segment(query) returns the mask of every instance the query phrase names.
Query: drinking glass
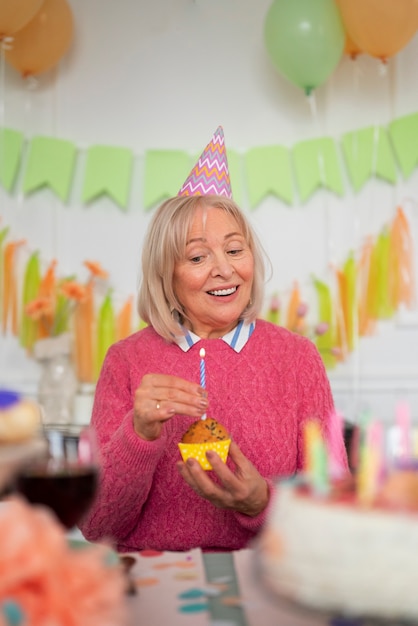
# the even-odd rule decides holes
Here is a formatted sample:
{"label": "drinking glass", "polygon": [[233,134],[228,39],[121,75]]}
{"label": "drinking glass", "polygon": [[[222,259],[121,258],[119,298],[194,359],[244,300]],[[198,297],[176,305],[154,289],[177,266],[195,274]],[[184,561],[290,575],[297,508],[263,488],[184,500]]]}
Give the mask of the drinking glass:
{"label": "drinking glass", "polygon": [[63,428],[46,426],[43,433],[47,443],[45,454],[23,465],[17,475],[15,485],[16,491],[24,496],[29,503],[43,505],[51,509],[64,527],[69,530],[75,527],[92,504],[97,490],[99,468],[95,432],[90,426],[79,431]]}

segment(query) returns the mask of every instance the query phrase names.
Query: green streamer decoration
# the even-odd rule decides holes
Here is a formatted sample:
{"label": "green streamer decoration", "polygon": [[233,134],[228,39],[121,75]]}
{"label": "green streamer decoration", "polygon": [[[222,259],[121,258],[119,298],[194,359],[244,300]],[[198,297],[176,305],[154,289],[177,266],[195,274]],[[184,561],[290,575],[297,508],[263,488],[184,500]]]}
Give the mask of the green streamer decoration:
{"label": "green streamer decoration", "polygon": [[329,137],[300,142],[293,147],[293,158],[300,197],[302,202],[306,200],[319,188],[326,188],[334,192],[339,195],[343,195],[343,187],[342,176],[339,164],[339,158],[334,140]]}
{"label": "green streamer decoration", "polygon": [[389,132],[396,158],[405,179],[409,177],[418,164],[418,112],[393,121],[389,125]]}
{"label": "green streamer decoration", "polygon": [[319,320],[328,324],[328,330],[315,338],[315,342],[323,360],[326,368],[334,368],[337,363],[336,357],[333,352],[336,345],[335,336],[335,326],[333,316],[332,296],[328,285],[318,279],[314,278],[313,280],[317,295],[318,301],[318,308]]}
{"label": "green streamer decoration", "polygon": [[68,199],[75,165],[76,155],[76,149],[74,144],[68,141],[41,136],[33,138],[29,146],[28,160],[23,182],[23,192],[27,194],[45,186],[49,186],[64,202]]}
{"label": "green streamer decoration", "polygon": [[377,319],[389,319],[394,315],[395,311],[392,305],[389,289],[390,257],[390,232],[386,226],[381,232],[378,237],[376,244],[377,281]]}
{"label": "green streamer decoration", "polygon": [[346,306],[344,310],[347,343],[349,351],[354,350],[357,338],[357,264],[353,252],[351,252],[348,257],[343,267],[343,272],[345,277],[346,287]]}
{"label": "green streamer decoration", "polygon": [[355,191],[359,191],[372,176],[377,176],[386,181],[392,183],[396,183],[396,165],[394,156],[391,150],[388,134],[384,128],[375,126],[363,129],[358,131],[347,133],[343,136],[341,142],[350,181]]}
{"label": "green streamer decoration", "polygon": [[0,181],[5,190],[11,192],[17,178],[19,166],[21,161],[21,157],[24,140],[23,135],[21,132],[6,128],[0,128]]}
{"label": "green streamer decoration", "polygon": [[289,205],[293,205],[293,182],[290,159],[289,150],[282,146],[269,146],[254,148],[248,151],[245,158],[245,162],[249,200],[251,208],[255,208],[267,195],[271,194],[280,198]]}
{"label": "green streamer decoration", "polygon": [[102,365],[108,349],[116,340],[116,323],[111,290],[108,291],[98,311],[97,330],[97,347],[96,370],[95,374],[97,379]]}
{"label": "green streamer decoration", "polygon": [[37,251],[32,253],[27,262],[24,274],[21,301],[21,317],[19,337],[20,344],[30,353],[32,352],[33,346],[38,337],[38,322],[27,315],[25,309],[28,303],[38,297],[41,280],[41,273],[39,256],[39,252]]}

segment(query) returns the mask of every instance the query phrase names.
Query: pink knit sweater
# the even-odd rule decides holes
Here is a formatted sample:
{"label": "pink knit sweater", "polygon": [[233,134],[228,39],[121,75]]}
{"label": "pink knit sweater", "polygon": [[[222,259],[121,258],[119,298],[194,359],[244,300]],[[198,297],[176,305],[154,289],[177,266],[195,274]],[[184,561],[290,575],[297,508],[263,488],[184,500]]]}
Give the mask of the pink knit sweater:
{"label": "pink knit sweater", "polygon": [[[186,429],[194,419],[183,415],[176,415],[165,424],[161,438],[151,442],[143,440],[133,431],[133,397],[143,375],[150,372],[172,374],[199,383],[199,349],[204,346],[206,353],[206,384],[209,402],[208,415],[223,423],[243,452],[269,482],[272,490],[275,478],[292,475],[303,467],[302,423],[305,419],[315,417],[323,421],[325,434],[329,432],[329,417],[333,410],[333,402],[327,377],[320,356],[310,340],[259,319],[254,331],[241,353],[237,353],[221,339],[201,340],[185,353],[175,343],[169,344],[149,327],[113,345],[107,354],[97,386],[92,418],[92,424],[97,430],[102,459],[101,484],[97,500],[80,526],[85,537],[91,541],[112,540],[120,551],[133,551],[147,548],[179,551],[193,548],[230,550],[243,548],[258,532],[265,519],[266,511],[254,518],[232,511],[219,509],[200,497],[183,481],[174,464],[181,458],[177,445]],[[332,436],[335,457],[347,468],[347,462],[342,436]]]}

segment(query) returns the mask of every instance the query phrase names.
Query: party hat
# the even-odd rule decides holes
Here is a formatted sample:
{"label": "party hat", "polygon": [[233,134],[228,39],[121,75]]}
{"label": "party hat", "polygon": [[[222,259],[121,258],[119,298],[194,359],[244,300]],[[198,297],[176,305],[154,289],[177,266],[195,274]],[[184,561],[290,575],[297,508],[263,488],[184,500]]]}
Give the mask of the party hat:
{"label": "party hat", "polygon": [[202,153],[177,195],[181,196],[212,195],[221,195],[232,199],[232,194],[230,184],[229,172],[224,137],[223,129],[220,125],[215,132],[210,142]]}

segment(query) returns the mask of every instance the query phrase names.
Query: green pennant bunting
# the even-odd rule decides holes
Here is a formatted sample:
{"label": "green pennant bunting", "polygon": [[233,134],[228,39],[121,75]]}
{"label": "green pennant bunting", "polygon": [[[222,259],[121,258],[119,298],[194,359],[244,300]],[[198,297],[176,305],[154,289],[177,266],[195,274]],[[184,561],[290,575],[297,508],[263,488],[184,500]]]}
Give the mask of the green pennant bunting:
{"label": "green pennant bunting", "polygon": [[231,149],[228,149],[227,154],[228,166],[230,177],[230,182],[232,195],[235,202],[240,206],[242,202],[242,166],[241,155],[237,152]]}
{"label": "green pennant bunting", "polygon": [[249,150],[246,155],[245,162],[249,200],[251,208],[257,206],[267,195],[271,194],[275,195],[285,201],[289,205],[293,204],[293,186],[289,150],[282,146],[268,146],[266,147],[260,147]]}
{"label": "green pennant bunting", "polygon": [[144,205],[145,209],[149,209],[164,199],[176,196],[180,189],[183,182],[187,177],[189,173],[191,165],[190,157],[184,151],[166,150],[148,150],[145,155],[144,186]]}
{"label": "green pennant bunting", "polygon": [[0,128],[0,181],[2,185],[7,191],[11,191],[17,177],[21,156],[24,139],[23,138],[23,133],[7,128]]}
{"label": "green pennant bunting", "polygon": [[355,191],[358,191],[367,181],[371,176],[375,175],[391,183],[396,182],[396,167],[394,158],[387,133],[384,128],[375,126],[363,129],[358,131],[347,133],[342,137],[342,147],[351,183]]}
{"label": "green pennant bunting", "polygon": [[83,202],[88,202],[104,194],[109,195],[122,209],[126,209],[128,203],[133,163],[133,152],[128,148],[96,145],[88,148],[82,195]]}
{"label": "green pennant bunting", "polygon": [[[279,145],[253,148],[243,155],[228,148],[228,160],[233,198],[241,206],[245,177],[250,208],[255,208],[269,193],[289,204],[295,201],[294,174],[301,202],[305,201],[319,188],[329,189],[340,195],[344,193],[341,166],[341,156],[352,188],[357,191],[374,175],[394,185],[398,178],[397,165],[406,179],[418,165],[418,112],[395,120],[386,127],[376,126],[347,133],[340,139],[341,151],[337,153],[336,140],[324,137],[301,142],[289,148]],[[22,185],[25,194],[47,184],[63,200],[68,199],[73,181],[75,161],[78,148],[71,142],[55,138],[38,136],[28,142],[29,152]],[[103,194],[110,196],[121,208],[126,209],[128,205],[133,167],[133,152],[127,148],[96,145],[88,148],[84,171],[82,199],[85,203]],[[151,150],[145,153],[144,184],[144,206],[147,210],[166,197],[174,197],[190,172],[191,163],[200,158],[200,152],[193,161],[188,153],[181,150]],[[19,174],[25,138],[21,132],[6,128],[0,128],[0,184],[11,193]]]}
{"label": "green pennant bunting", "polygon": [[75,164],[76,152],[75,145],[71,142],[59,139],[41,136],[33,138],[30,143],[27,163],[23,183],[23,190],[25,195],[44,186],[48,186],[65,202],[68,198]]}
{"label": "green pennant bunting", "polygon": [[395,120],[389,124],[389,132],[393,147],[397,160],[405,178],[408,178],[418,164],[418,112]]}
{"label": "green pennant bunting", "polygon": [[304,201],[316,191],[320,187],[327,188],[342,196],[343,192],[343,185],[336,145],[333,139],[329,138],[320,138],[301,142],[295,145],[293,149],[293,157],[297,182],[301,200]]}

